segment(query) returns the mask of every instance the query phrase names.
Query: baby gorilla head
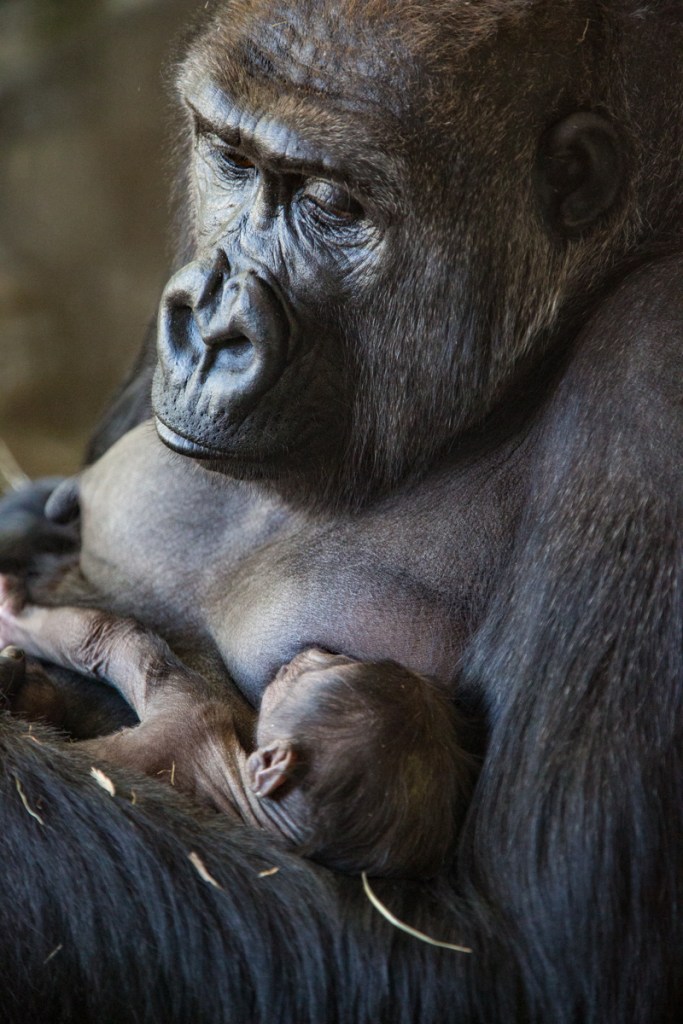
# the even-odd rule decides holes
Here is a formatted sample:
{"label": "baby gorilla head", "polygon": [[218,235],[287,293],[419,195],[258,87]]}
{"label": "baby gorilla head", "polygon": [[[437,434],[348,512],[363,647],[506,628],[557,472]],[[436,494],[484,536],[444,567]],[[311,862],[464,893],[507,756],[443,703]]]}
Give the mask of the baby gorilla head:
{"label": "baby gorilla head", "polygon": [[277,815],[284,818],[301,851],[340,871],[388,876],[431,877],[448,863],[472,786],[471,760],[458,743],[461,722],[452,703],[440,687],[392,662],[364,663],[314,650],[304,652],[283,669],[265,691],[257,729],[258,748],[248,760],[248,777],[256,795],[277,801]]}

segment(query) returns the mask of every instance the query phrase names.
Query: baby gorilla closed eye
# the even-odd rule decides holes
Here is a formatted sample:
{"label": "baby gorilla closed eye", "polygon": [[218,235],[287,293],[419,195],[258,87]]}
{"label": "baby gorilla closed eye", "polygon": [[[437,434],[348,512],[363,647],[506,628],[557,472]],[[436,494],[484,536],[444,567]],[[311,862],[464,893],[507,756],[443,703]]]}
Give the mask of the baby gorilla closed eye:
{"label": "baby gorilla closed eye", "polygon": [[[461,724],[453,704],[436,684],[391,662],[363,663],[316,649],[307,649],[283,667],[266,689],[255,726],[256,750],[241,739],[230,707],[210,693],[202,677],[182,664],[160,638],[133,622],[90,610],[23,605],[21,595],[6,585],[0,609],[0,639],[22,645],[30,653],[103,679],[117,687],[139,715],[142,725],[81,744],[92,756],[161,776],[202,801],[279,835],[301,852],[341,871],[391,876],[432,877],[447,864],[457,838],[459,822],[469,799],[473,776],[471,763],[457,742]],[[59,715],[51,683],[34,672],[29,687],[16,687],[16,707],[35,718]]]}

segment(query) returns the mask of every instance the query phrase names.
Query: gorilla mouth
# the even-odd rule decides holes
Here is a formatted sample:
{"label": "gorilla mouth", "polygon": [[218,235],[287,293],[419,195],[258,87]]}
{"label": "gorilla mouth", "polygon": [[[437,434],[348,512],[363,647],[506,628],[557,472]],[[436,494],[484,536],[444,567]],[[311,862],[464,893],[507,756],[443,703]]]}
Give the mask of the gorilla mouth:
{"label": "gorilla mouth", "polygon": [[225,453],[205,445],[186,437],[167,425],[160,417],[156,414],[155,423],[158,436],[167,447],[179,454],[197,459],[211,460],[226,459]]}
{"label": "gorilla mouth", "polygon": [[271,451],[267,454],[262,452],[246,455],[207,445],[184,435],[168,425],[159,415],[155,413],[155,424],[157,433],[161,441],[170,449],[176,453],[202,462],[221,463],[230,467],[230,471],[237,472],[240,467],[265,467],[277,462],[279,453]]}

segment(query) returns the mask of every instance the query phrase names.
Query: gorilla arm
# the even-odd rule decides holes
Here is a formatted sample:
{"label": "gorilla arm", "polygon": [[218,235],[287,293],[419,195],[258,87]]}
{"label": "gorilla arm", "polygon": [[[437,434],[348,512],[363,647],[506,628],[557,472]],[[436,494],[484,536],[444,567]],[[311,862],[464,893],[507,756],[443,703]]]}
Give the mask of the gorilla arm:
{"label": "gorilla arm", "polygon": [[487,692],[492,712],[492,736],[475,797],[474,821],[464,867],[493,906],[504,908],[505,925],[528,952],[530,979],[536,963],[565,964],[531,1019],[555,1019],[557,1005],[567,1014],[562,1019],[673,1021],[681,998],[680,959],[683,935],[675,910],[682,893],[679,841],[683,800],[683,552],[681,531],[683,442],[680,402],[679,349],[683,307],[681,263],[663,263],[631,275],[579,339],[574,360],[548,412],[535,489],[507,579],[502,579],[485,624],[468,652],[462,678]]}
{"label": "gorilla arm", "polygon": [[[36,480],[0,497],[0,571],[24,574],[44,553],[61,553],[75,551],[78,545],[78,531],[72,524],[56,522],[45,514],[46,501],[59,483],[60,477]],[[151,323],[137,360],[90,439],[86,453],[86,464],[92,463],[129,430],[149,417],[151,413],[150,395],[155,356],[155,323]]]}

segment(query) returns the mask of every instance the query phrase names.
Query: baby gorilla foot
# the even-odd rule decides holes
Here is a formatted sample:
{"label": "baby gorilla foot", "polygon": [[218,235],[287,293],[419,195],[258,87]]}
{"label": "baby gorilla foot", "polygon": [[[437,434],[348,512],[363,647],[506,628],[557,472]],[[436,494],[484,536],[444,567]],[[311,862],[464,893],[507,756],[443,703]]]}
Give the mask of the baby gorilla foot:
{"label": "baby gorilla foot", "polygon": [[41,721],[58,728],[64,726],[65,716],[65,705],[63,697],[41,667],[27,662],[24,652],[13,646],[9,646],[0,651],[0,709],[32,721]]}
{"label": "baby gorilla foot", "polygon": [[0,575],[0,645],[5,645],[0,652],[0,707],[24,718],[44,721],[59,728],[64,724],[65,710],[64,699],[42,668],[34,662],[28,663],[24,653],[16,644],[22,640],[22,616],[25,606],[25,592],[22,582],[13,577]]}

